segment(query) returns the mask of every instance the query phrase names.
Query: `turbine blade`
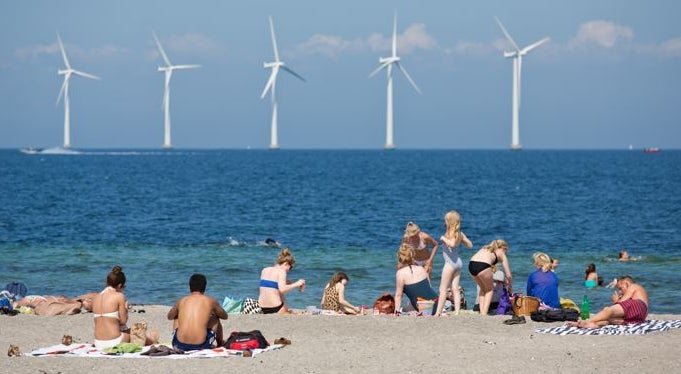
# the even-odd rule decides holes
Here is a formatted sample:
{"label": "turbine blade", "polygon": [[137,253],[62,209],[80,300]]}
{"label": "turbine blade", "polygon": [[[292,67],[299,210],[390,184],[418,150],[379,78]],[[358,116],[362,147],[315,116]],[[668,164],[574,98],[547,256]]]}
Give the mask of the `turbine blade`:
{"label": "turbine blade", "polygon": [[301,76],[295,72],[291,69],[286,66],[281,66],[281,68],[299,79],[304,82],[306,82],[306,80]]}
{"label": "turbine blade", "polygon": [[386,62],[380,65],[380,66],[370,73],[369,78],[373,77],[375,75],[380,71],[388,66],[392,62]]}
{"label": "turbine blade", "polygon": [[68,83],[69,75],[65,75],[65,77],[59,93],[55,106],[57,106],[61,100],[62,97],[65,91],[65,89]]}
{"label": "turbine blade", "polygon": [[280,62],[279,55],[276,40],[275,32],[274,29],[272,16],[269,16],[269,20],[271,37],[275,59],[276,62]]}
{"label": "turbine blade", "polygon": [[394,17],[393,31],[392,44],[392,57],[397,57],[397,37],[396,33],[397,27],[397,13],[395,10]]}
{"label": "turbine blade", "polygon": [[64,63],[67,69],[71,69],[71,67],[67,58],[64,47],[62,41],[58,32],[57,33],[57,37]]}
{"label": "turbine blade", "polygon": [[163,59],[166,64],[166,66],[171,66],[171,64],[160,42],[155,33],[155,32],[152,31],[155,41]]}
{"label": "turbine blade", "polygon": [[262,93],[260,98],[263,99],[266,95],[269,89],[273,86],[274,82],[276,79],[277,72],[275,68],[272,68],[272,71],[270,76]]}
{"label": "turbine blade", "polygon": [[495,16],[495,19],[502,31],[505,35],[506,37],[518,52],[520,49],[513,39],[507,31],[499,19]]}
{"label": "turbine blade", "polygon": [[76,70],[73,70],[73,73],[80,76],[87,78],[99,80],[101,80],[101,78],[97,76],[87,73]]}
{"label": "turbine blade", "polygon": [[190,69],[202,67],[199,65],[193,64],[195,65],[175,65],[170,67],[174,70],[185,69]]}
{"label": "turbine blade", "polygon": [[414,89],[420,94],[422,94],[421,90],[419,89],[413,80],[407,72],[398,61],[396,64],[401,71],[408,80]]}
{"label": "turbine blade", "polygon": [[536,48],[545,43],[549,41],[551,39],[548,37],[546,37],[526,47],[519,53],[524,54],[525,54]]}

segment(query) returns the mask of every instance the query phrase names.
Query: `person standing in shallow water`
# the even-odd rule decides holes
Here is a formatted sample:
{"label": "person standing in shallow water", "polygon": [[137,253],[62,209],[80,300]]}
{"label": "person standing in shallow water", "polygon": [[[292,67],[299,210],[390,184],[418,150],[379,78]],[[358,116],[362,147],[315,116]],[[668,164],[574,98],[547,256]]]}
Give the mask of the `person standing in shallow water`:
{"label": "person standing in shallow water", "polygon": [[[460,229],[461,221],[459,213],[455,211],[450,211],[445,216],[446,233],[439,238],[445,245],[442,251],[444,259],[444,264],[442,272],[436,315],[440,316],[446,300],[448,289],[455,290],[459,290],[459,284],[460,276],[463,265],[458,253],[457,247],[462,244],[468,248],[472,248],[473,244]],[[458,315],[460,310],[461,300],[461,292],[453,292],[454,313]]]}
{"label": "person standing in shallow water", "polygon": [[428,282],[430,283],[434,258],[438,248],[438,242],[432,238],[429,234],[421,231],[419,226],[413,222],[409,222],[406,226],[403,238],[402,243],[408,246],[413,252],[413,260],[415,265],[424,267],[428,275]]}

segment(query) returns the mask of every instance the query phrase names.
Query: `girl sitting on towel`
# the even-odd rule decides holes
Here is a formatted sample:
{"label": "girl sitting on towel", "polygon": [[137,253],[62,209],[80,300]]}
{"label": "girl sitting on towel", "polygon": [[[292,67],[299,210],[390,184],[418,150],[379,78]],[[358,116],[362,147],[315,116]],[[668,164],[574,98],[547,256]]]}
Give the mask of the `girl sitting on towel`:
{"label": "girl sitting on towel", "polygon": [[357,314],[360,312],[360,308],[353,306],[350,302],[345,299],[344,293],[349,279],[346,273],[341,271],[334,274],[324,290],[321,301],[321,309],[326,310],[330,310],[347,314]]}

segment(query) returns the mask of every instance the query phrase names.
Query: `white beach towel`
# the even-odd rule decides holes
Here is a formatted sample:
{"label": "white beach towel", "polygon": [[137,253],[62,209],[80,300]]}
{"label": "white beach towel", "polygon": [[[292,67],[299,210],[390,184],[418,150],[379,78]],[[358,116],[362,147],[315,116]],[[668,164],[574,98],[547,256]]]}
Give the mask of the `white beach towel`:
{"label": "white beach towel", "polygon": [[[242,351],[226,349],[221,347],[210,349],[188,351],[183,354],[173,354],[165,356],[149,356],[141,354],[150,349],[150,346],[143,347],[142,351],[137,353],[109,354],[101,351],[89,344],[76,344],[66,345],[60,344],[53,346],[37,349],[27,354],[27,356],[40,357],[45,357],[59,355],[70,357],[119,358],[139,358],[150,359],[161,358],[178,359],[201,358],[226,357],[240,357],[244,355]],[[263,349],[255,349],[251,351],[253,357],[264,352],[268,352],[277,349],[281,348],[285,345],[279,344],[275,344]]]}
{"label": "white beach towel", "polygon": [[597,329],[589,329],[569,326],[565,325],[556,327],[535,329],[539,333],[545,333],[559,335],[566,335],[570,334],[583,335],[640,335],[652,332],[662,332],[667,331],[671,328],[681,328],[681,320],[661,321],[663,320],[649,320],[642,323],[626,325],[607,325]]}

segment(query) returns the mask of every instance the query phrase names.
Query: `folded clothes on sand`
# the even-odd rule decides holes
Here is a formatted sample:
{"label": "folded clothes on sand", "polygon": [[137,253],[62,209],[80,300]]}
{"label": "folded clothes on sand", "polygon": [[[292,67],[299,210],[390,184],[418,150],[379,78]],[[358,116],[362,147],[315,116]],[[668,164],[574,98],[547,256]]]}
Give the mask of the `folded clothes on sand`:
{"label": "folded clothes on sand", "polygon": [[535,329],[539,333],[545,333],[559,335],[567,335],[571,334],[582,335],[637,335],[646,334],[652,332],[663,332],[673,328],[681,328],[681,320],[672,320],[668,321],[656,320],[649,320],[642,323],[626,325],[607,325],[597,329],[591,329],[575,327],[565,325],[556,327]]}

